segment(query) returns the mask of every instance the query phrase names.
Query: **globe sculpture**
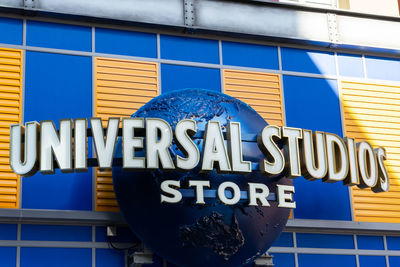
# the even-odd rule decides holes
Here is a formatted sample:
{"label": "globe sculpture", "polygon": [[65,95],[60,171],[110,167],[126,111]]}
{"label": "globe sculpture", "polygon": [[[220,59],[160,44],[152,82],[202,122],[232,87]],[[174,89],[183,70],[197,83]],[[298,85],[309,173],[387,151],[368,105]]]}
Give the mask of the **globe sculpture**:
{"label": "globe sculpture", "polygon": [[[277,208],[277,201],[270,201],[270,207],[256,206],[248,206],[248,200],[242,199],[238,204],[230,206],[224,204],[214,197],[206,198],[206,205],[196,205],[194,196],[184,197],[180,203],[160,203],[160,183],[165,180],[180,180],[182,188],[188,186],[188,180],[209,180],[214,191],[223,182],[228,181],[236,183],[245,192],[249,182],[266,184],[272,193],[276,192],[276,184],[292,185],[292,181],[283,176],[269,177],[262,175],[258,169],[248,174],[219,174],[215,170],[209,173],[199,173],[199,167],[187,172],[158,170],[129,172],[123,171],[121,167],[113,167],[114,190],[122,213],[131,229],[146,246],[162,257],[179,266],[219,266],[227,266],[232,267],[250,264],[268,249],[286,225],[290,210],[286,208]],[[173,130],[179,120],[192,119],[197,122],[198,131],[204,131],[207,121],[219,121],[224,132],[230,121],[241,123],[242,135],[260,133],[267,123],[260,115],[244,102],[224,94],[200,89],[186,89],[160,95],[141,107],[132,117],[160,118],[168,122]],[[264,157],[255,142],[243,142],[243,158],[258,164]],[[174,142],[169,150],[173,159],[177,154],[184,156]],[[119,139],[114,157],[121,157],[121,141]],[[196,144],[202,152],[203,141],[201,137],[194,140]],[[144,152],[139,152],[136,156],[144,156]]]}

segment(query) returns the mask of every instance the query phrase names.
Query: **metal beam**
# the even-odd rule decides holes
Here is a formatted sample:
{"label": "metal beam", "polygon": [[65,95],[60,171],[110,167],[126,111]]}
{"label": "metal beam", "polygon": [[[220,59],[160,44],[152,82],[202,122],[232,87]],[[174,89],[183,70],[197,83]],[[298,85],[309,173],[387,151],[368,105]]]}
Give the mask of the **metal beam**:
{"label": "metal beam", "polygon": [[92,0],[88,1],[74,0],[35,0],[33,5],[31,0],[0,0],[0,10],[2,11],[34,16],[53,16],[74,19],[78,18],[103,22],[111,21],[123,24],[137,24],[142,26],[167,28],[205,33],[263,39],[276,41],[352,49],[382,53],[400,52],[400,18],[359,13],[333,9],[326,9],[289,4],[258,0],[167,0],[113,0],[111,5],[110,0]]}

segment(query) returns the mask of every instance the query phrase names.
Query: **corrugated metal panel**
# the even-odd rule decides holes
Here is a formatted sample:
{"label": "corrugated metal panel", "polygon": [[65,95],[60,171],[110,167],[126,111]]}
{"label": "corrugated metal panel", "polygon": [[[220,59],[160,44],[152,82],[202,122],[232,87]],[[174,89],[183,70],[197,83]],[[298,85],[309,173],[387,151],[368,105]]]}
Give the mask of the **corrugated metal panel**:
{"label": "corrugated metal panel", "polygon": [[[95,58],[95,116],[103,118],[103,123],[106,127],[108,117],[129,117],[139,108],[159,94],[158,63],[141,61],[125,60],[109,58]],[[118,205],[115,198],[113,187],[111,172],[101,172],[96,169],[95,176],[96,184],[95,195],[96,193],[95,206],[96,211],[118,211]]]}
{"label": "corrugated metal panel", "polygon": [[341,97],[343,106],[345,135],[349,137],[355,138],[357,142],[364,141],[368,141],[375,147],[381,146],[386,148],[387,154],[387,158],[386,165],[388,169],[390,180],[390,188],[389,192],[376,194],[369,189],[360,189],[354,186],[351,191],[353,204],[354,218],[356,221],[400,223],[400,140],[399,136],[400,132],[400,86],[347,81],[341,81]]}
{"label": "corrugated metal panel", "polygon": [[225,69],[223,71],[223,83],[224,93],[225,93],[239,99],[248,104],[255,110],[271,125],[284,126],[284,117],[282,105],[281,82],[281,78],[279,74],[266,73],[262,72],[244,71]]}
{"label": "corrugated metal panel", "polygon": [[0,48],[0,208],[18,208],[19,204],[19,176],[12,172],[9,165],[9,125],[21,122],[22,80],[22,50]]}

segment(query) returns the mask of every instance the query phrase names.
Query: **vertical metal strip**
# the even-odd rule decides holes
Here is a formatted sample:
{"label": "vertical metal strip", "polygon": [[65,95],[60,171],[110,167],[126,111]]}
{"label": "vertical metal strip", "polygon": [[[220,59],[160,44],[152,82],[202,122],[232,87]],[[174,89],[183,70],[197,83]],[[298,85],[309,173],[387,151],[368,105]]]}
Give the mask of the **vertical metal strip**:
{"label": "vertical metal strip", "polygon": [[293,234],[293,243],[295,250],[294,258],[295,262],[295,267],[299,267],[298,256],[297,243],[297,239],[296,232],[291,233]]}
{"label": "vertical metal strip", "polygon": [[383,237],[384,247],[385,253],[386,267],[390,267],[390,265],[388,253],[387,238],[387,237],[385,234]]}
{"label": "vertical metal strip", "polygon": [[95,235],[95,227],[96,226],[92,225],[92,245],[93,243],[92,250],[92,267],[96,267],[96,253],[95,244],[96,240]]}
{"label": "vertical metal strip", "polygon": [[[95,115],[95,102],[96,104],[95,93],[96,82],[95,63],[96,63],[94,54],[95,52],[95,27],[92,27],[92,54],[91,59],[92,57],[92,117],[96,116]],[[96,212],[96,178],[97,180],[96,172],[96,168],[92,168],[92,210]],[[94,146],[92,143],[92,156],[94,151]]]}
{"label": "vertical metal strip", "polygon": [[354,247],[357,253],[355,253],[356,261],[356,266],[359,267],[360,267],[359,258],[358,250],[357,235],[355,234],[353,234]]}
{"label": "vertical metal strip", "polygon": [[225,83],[224,81],[223,64],[223,58],[222,45],[222,41],[220,40],[218,40],[219,57],[219,61],[220,69],[219,67],[220,75],[221,92],[224,93],[225,93],[225,89],[224,87]]}
{"label": "vertical metal strip", "polygon": [[364,75],[364,79],[367,79],[368,78],[367,71],[365,56],[363,53],[362,57],[363,69]]}
{"label": "vertical metal strip", "polygon": [[[16,267],[20,267],[21,248],[21,247],[19,244],[16,249]],[[17,240],[20,245],[21,237],[21,224],[17,224]]]}
{"label": "vertical metal strip", "polygon": [[[157,63],[158,79],[158,94],[161,95],[162,93],[161,76],[161,63],[159,62]],[[161,47],[160,34],[157,34],[157,59],[160,60],[161,58]]]}
{"label": "vertical metal strip", "polygon": [[[341,85],[342,83],[340,73],[340,69],[338,61],[338,55],[335,51],[334,55],[336,74],[337,79],[336,80],[338,92],[339,104],[340,114],[341,118],[342,136],[344,137],[346,134],[345,130],[344,115],[344,111],[342,99],[342,90]],[[350,210],[351,220],[353,221],[355,220],[354,215],[354,206],[352,194],[352,190],[350,186],[347,187],[348,191]]]}

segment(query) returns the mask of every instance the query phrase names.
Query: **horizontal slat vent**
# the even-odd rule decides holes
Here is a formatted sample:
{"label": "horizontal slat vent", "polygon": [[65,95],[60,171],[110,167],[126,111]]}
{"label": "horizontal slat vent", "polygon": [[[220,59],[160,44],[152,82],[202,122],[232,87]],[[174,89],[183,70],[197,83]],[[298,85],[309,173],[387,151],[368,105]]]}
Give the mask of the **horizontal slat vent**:
{"label": "horizontal slat vent", "polygon": [[400,124],[400,86],[347,81],[341,81],[341,95],[344,117],[345,136],[355,138],[357,142],[364,141],[368,141],[375,147],[381,146],[386,148],[388,160],[385,163],[388,168],[390,180],[390,188],[389,192],[376,194],[369,189],[360,189],[354,186],[351,191],[353,204],[354,218],[356,221],[377,222],[385,222],[400,223]]}
{"label": "horizontal slat vent", "polygon": [[12,171],[9,165],[9,128],[11,124],[21,123],[21,105],[22,65],[22,50],[0,48],[0,208],[18,208],[19,204],[19,177],[14,173]]}
{"label": "horizontal slat vent", "polygon": [[281,84],[281,79],[279,74],[266,73],[262,72],[242,71],[237,70],[223,69],[223,79],[224,93],[225,93],[239,99],[248,104],[264,118],[270,125],[284,126],[284,118],[282,105]]}
{"label": "horizontal slat vent", "polygon": [[[138,109],[153,98],[157,96],[159,91],[158,71],[158,67],[157,63],[109,58],[95,58],[95,116],[103,118],[103,123],[106,128],[109,117],[130,117]],[[97,168],[95,173],[96,187],[95,191],[96,197],[96,203],[95,205],[96,211],[119,211],[118,205],[115,197],[111,172],[100,172]]]}

